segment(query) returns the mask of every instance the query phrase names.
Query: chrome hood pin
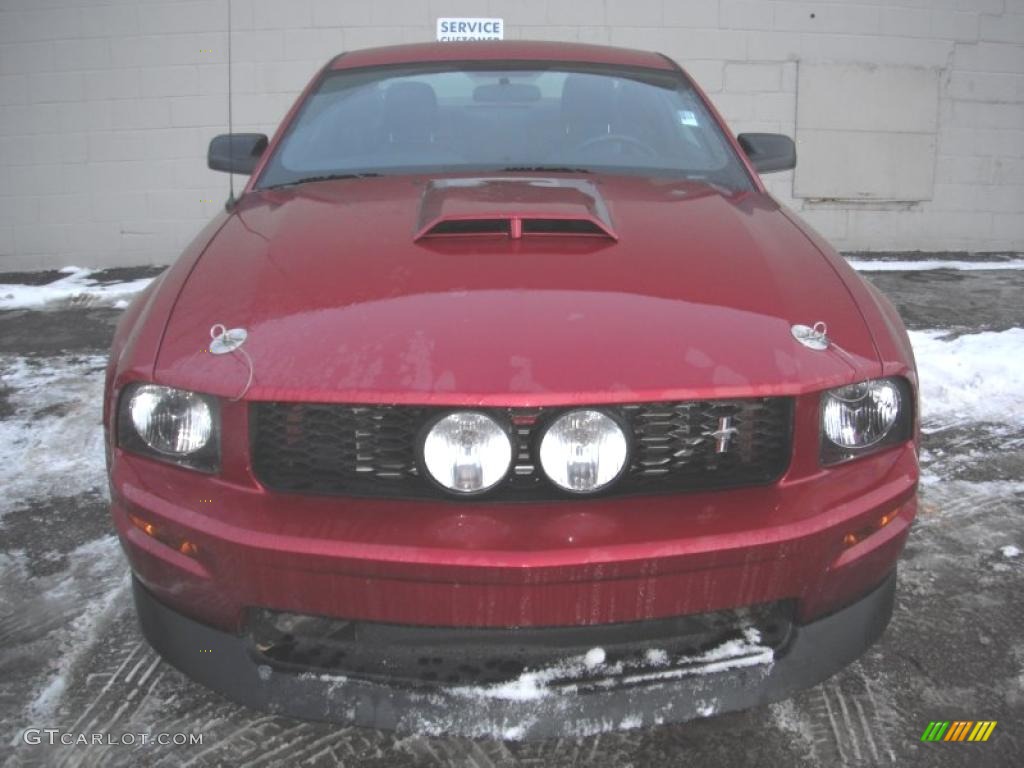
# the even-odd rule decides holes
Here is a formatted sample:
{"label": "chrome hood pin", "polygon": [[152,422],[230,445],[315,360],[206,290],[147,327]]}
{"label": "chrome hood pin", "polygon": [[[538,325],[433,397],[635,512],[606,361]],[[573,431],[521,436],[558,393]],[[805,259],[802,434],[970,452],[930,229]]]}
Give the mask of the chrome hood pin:
{"label": "chrome hood pin", "polygon": [[254,366],[252,358],[242,347],[248,336],[247,330],[243,328],[228,329],[222,324],[218,323],[212,326],[210,330],[211,342],[209,348],[210,352],[215,355],[225,355],[237,352],[245,361],[248,371],[247,381],[241,392],[236,396],[230,399],[233,403],[241,400],[249,390],[254,380]]}
{"label": "chrome hood pin", "polygon": [[210,329],[211,341],[209,349],[212,354],[220,355],[230,353],[240,348],[247,338],[247,330],[243,328],[226,329],[224,325],[220,324],[216,324]]}
{"label": "chrome hood pin", "polygon": [[791,332],[794,338],[800,343],[806,347],[816,350],[823,350],[827,349],[830,343],[827,333],[827,325],[823,322],[819,321],[812,326],[798,324],[791,326]]}

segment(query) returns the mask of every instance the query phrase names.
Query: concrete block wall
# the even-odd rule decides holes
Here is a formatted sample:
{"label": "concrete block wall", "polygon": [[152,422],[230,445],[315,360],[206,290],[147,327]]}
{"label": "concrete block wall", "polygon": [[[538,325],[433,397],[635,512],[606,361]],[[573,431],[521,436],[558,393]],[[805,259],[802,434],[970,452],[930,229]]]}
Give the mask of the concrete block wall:
{"label": "concrete block wall", "polygon": [[[940,74],[932,199],[911,202],[796,199],[791,173],[766,176],[774,195],[805,217],[841,250],[1024,251],[1024,0],[322,0],[231,0],[235,128],[271,132],[310,76],[332,55],[346,49],[432,39],[437,16],[500,16],[506,21],[506,37],[595,42],[659,50],[682,62],[709,93],[736,132],[762,130],[795,134],[801,64],[831,62],[932,68]],[[168,263],[226,198],[227,177],[204,168],[209,138],[227,128],[227,0],[0,0],[0,271],[58,266]],[[883,100],[864,104],[864,110],[884,109]]]}

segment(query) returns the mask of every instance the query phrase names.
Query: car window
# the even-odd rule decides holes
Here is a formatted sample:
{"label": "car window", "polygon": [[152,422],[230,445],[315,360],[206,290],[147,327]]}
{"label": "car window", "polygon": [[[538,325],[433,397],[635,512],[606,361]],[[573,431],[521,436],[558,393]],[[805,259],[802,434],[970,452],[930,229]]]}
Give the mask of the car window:
{"label": "car window", "polygon": [[444,172],[549,168],[569,168],[596,172],[681,176],[735,189],[751,189],[750,180],[732,148],[696,93],[677,73],[651,70],[518,63],[515,67],[431,65],[335,71],[327,74],[302,106],[260,178],[258,187],[276,186],[329,175]]}

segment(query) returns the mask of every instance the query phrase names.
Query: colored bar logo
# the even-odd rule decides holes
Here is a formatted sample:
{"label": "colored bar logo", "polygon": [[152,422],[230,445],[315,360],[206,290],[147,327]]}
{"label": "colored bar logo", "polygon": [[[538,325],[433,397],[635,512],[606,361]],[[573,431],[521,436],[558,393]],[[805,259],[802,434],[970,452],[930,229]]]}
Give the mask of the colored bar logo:
{"label": "colored bar logo", "polygon": [[965,741],[974,742],[983,742],[988,740],[998,721],[931,721],[921,736],[921,741],[926,742],[949,741],[961,742]]}

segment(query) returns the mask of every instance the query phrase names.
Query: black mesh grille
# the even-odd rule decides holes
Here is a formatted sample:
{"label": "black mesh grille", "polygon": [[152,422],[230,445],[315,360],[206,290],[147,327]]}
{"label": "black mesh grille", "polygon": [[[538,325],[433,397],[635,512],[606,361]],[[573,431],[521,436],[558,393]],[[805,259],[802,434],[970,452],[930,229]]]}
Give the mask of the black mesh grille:
{"label": "black mesh grille", "polygon": [[[264,485],[281,492],[393,497],[454,498],[429,480],[420,468],[417,447],[425,426],[453,408],[406,406],[365,406],[267,402],[251,404],[252,457],[255,474]],[[601,495],[669,492],[768,484],[778,479],[788,466],[791,452],[792,402],[790,397],[636,404],[601,408],[617,415],[631,434],[632,452],[629,470]],[[568,496],[545,478],[537,460],[538,443],[545,426],[568,408],[514,409],[484,409],[513,435],[515,458],[508,478],[481,498],[497,500],[540,500]]]}

